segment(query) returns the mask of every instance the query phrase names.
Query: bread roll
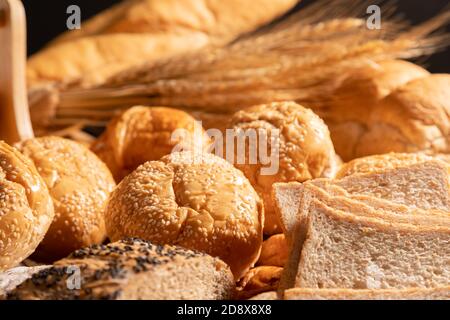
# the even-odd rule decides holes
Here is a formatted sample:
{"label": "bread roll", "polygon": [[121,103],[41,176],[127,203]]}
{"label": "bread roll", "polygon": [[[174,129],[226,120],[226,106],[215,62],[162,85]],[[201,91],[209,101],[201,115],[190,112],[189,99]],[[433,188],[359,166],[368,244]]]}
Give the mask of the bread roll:
{"label": "bread roll", "polygon": [[127,110],[113,119],[108,125],[106,130],[92,147],[93,151],[107,164],[117,181],[119,181],[146,161],[157,160],[173,151],[178,146],[178,151],[187,150],[201,151],[209,146],[209,139],[200,124],[196,123],[194,118],[182,111],[169,108],[136,106]]}
{"label": "bread roll", "polygon": [[373,108],[385,97],[398,88],[412,80],[423,78],[429,75],[427,71],[419,66],[405,61],[395,60],[393,61],[384,61],[366,66],[350,73],[346,76],[342,82],[329,98],[325,98],[324,105],[319,107],[311,106],[316,113],[326,122],[330,130],[331,136],[337,153],[341,156],[344,161],[348,161],[359,156],[368,155],[359,153],[355,149],[359,144],[359,140],[365,131]]}
{"label": "bread roll", "polygon": [[55,137],[42,137],[25,141],[16,146],[33,161],[50,192],[55,208],[55,217],[45,237],[34,254],[33,259],[49,262],[62,258],[75,250],[91,244],[101,243],[105,237],[105,227],[103,213],[109,194],[116,185],[107,167],[88,149],[82,145],[66,139]]}
{"label": "bread roll", "polygon": [[6,295],[9,300],[73,300],[77,299],[88,300],[96,299],[117,300],[166,300],[187,299],[194,300],[217,299],[230,299],[234,291],[234,280],[228,266],[220,260],[204,254],[171,246],[159,246],[137,239],[129,239],[119,242],[82,249],[75,252],[68,257],[55,263],[55,265],[40,271]]}
{"label": "bread roll", "polygon": [[360,156],[393,152],[409,152],[426,151],[430,153],[450,153],[450,74],[436,74],[428,77],[417,79],[397,89],[379,103],[371,114],[368,124],[368,129],[361,137],[355,149],[355,155]]}
{"label": "bread roll", "polygon": [[[334,149],[327,126],[318,116],[311,111],[293,102],[282,102],[255,106],[238,112],[233,115],[230,126],[236,132],[254,129],[267,136],[268,150],[277,151],[269,137],[274,134],[275,130],[279,130],[279,156],[271,162],[278,161],[278,171],[273,174],[262,175],[262,168],[269,166],[263,165],[260,157],[255,165],[250,163],[249,152],[245,151],[245,163],[239,163],[235,160],[235,165],[238,169],[242,170],[264,201],[265,212],[266,213],[264,231],[267,234],[281,233],[280,225],[276,217],[271,196],[272,183],[280,182],[297,181],[302,182],[309,179],[320,177],[330,177],[334,175],[337,165]],[[259,142],[256,148],[260,155]],[[246,143],[248,151],[248,143]]]}
{"label": "bread roll", "polygon": [[220,258],[229,265],[236,279],[240,278],[258,259],[262,243],[263,207],[259,197],[243,174],[222,158],[209,154],[196,154],[192,152],[181,152],[165,156],[159,161],[146,162],[123,180],[111,195],[106,212],[106,224],[108,235],[113,241],[127,237],[137,237],[152,241],[157,244],[176,244],[191,249],[195,249]]}
{"label": "bread roll", "polygon": [[27,73],[28,84],[32,86],[48,82],[66,83],[77,82],[79,86],[87,87],[97,84],[101,84],[112,75],[124,70],[136,64],[195,50],[210,44],[226,44],[240,35],[251,31],[271,21],[294,6],[299,0],[226,0],[209,0],[205,1],[191,0],[143,0],[133,1],[129,0],[116,6],[84,23],[81,29],[69,32],[60,37],[55,44],[30,57]]}
{"label": "bread roll", "polygon": [[264,266],[274,266],[283,267],[287,259],[288,255],[288,246],[284,234],[277,234],[270,237],[263,242],[260,256],[257,265]]}
{"label": "bread roll", "polygon": [[49,228],[54,216],[54,211],[53,204],[48,190],[43,180],[32,162],[15,149],[5,143],[0,141],[0,272],[15,266],[30,255],[36,248],[43,238]]}
{"label": "bread roll", "polygon": [[279,267],[269,266],[262,266],[251,269],[240,282],[237,293],[237,299],[248,299],[260,293],[275,290],[277,289],[282,274],[283,268]]}

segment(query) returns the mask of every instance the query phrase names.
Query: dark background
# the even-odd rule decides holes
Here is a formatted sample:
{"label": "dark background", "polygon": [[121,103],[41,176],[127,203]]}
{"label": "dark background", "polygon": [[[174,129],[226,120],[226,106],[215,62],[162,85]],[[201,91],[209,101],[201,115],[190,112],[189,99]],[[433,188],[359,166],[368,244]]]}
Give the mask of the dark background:
{"label": "dark background", "polygon": [[[23,0],[27,14],[28,34],[28,50],[30,55],[40,49],[45,43],[60,33],[66,31],[66,21],[67,17],[66,10],[69,5],[75,4],[80,6],[83,20],[88,18],[115,3],[121,2],[118,0]],[[444,7],[449,5],[450,0],[398,0],[397,3],[399,12],[403,13],[408,20],[415,24],[423,21],[441,11]],[[438,53],[424,61],[420,63],[426,66],[431,72],[441,72],[450,73],[450,47],[446,50]],[[304,0],[299,4],[297,9],[315,1],[313,0]],[[446,29],[450,32],[450,28]]]}

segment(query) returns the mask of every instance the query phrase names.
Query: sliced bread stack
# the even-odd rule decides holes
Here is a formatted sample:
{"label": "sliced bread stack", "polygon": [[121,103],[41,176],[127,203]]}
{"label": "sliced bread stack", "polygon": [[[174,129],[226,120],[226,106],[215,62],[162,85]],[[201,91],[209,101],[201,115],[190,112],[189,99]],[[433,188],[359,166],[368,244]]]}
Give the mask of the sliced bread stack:
{"label": "sliced bread stack", "polygon": [[[446,163],[427,157],[417,157],[391,154],[377,159],[377,163],[370,166],[356,166],[346,174],[342,174],[343,178],[335,180],[319,179],[303,183],[278,184],[274,186],[274,197],[290,249],[290,255],[281,280],[281,291],[295,287],[316,289],[331,288],[359,290],[401,289],[416,288],[434,289],[450,286],[450,218],[449,167]],[[383,294],[371,293],[367,298],[373,296],[382,298]],[[356,161],[372,163],[370,158]]]}

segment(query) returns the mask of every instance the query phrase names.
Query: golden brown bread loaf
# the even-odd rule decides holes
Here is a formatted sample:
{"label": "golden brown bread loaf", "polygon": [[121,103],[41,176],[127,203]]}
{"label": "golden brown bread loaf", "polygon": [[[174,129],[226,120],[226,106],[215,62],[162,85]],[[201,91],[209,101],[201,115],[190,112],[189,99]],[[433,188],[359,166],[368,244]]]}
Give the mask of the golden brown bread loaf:
{"label": "golden brown bread loaf", "polygon": [[260,256],[257,265],[264,266],[274,266],[283,267],[287,259],[288,255],[288,246],[284,234],[277,234],[273,235],[263,242]]}
{"label": "golden brown bread loaf", "polygon": [[[297,181],[302,182],[313,178],[324,177],[333,177],[337,166],[334,149],[327,126],[315,113],[293,102],[281,102],[255,106],[238,112],[233,115],[229,126],[237,132],[244,132],[248,130],[256,130],[267,137],[268,150],[275,154],[278,152],[279,156],[271,160],[272,166],[276,160],[278,164],[278,170],[274,173],[263,175],[261,169],[268,166],[262,162],[268,160],[259,158],[256,164],[252,164],[248,152],[245,152],[245,160],[243,164],[237,161],[239,153],[235,159],[235,166],[243,172],[263,199],[266,213],[264,230],[265,234],[273,234],[282,232],[274,211],[274,206],[271,196],[272,185],[277,182]],[[275,135],[275,130],[279,130],[278,146],[269,138]],[[257,149],[260,155],[259,142]],[[248,142],[245,146],[248,150]],[[270,156],[271,152],[266,152]]]}
{"label": "golden brown bread loaf", "polygon": [[53,203],[44,181],[39,174],[37,169],[31,161],[14,148],[1,141],[0,142],[0,271],[16,266],[33,252],[44,237],[52,222],[54,215]]}
{"label": "golden brown bread loaf", "polygon": [[370,116],[368,124],[368,130],[362,135],[356,148],[355,156],[359,156],[392,152],[411,152],[424,151],[430,153],[448,153],[450,149],[450,89],[450,74],[435,74],[430,76],[412,81],[394,91],[376,106]]}
{"label": "golden brown bread loaf", "polygon": [[101,243],[104,239],[106,234],[103,213],[109,194],[116,185],[107,167],[86,147],[73,141],[57,137],[42,137],[24,141],[17,145],[20,151],[32,160],[49,191],[54,204],[55,212],[55,217],[48,231],[33,256],[35,260],[50,262],[64,257],[75,250],[93,244]]}
{"label": "golden brown bread loaf", "polygon": [[343,81],[323,105],[319,107],[312,105],[313,110],[326,122],[330,130],[331,136],[337,153],[346,161],[353,159],[360,156],[368,155],[359,151],[359,144],[361,137],[367,129],[367,125],[373,108],[385,97],[398,88],[413,80],[423,78],[429,76],[429,73],[421,67],[406,61],[395,60],[393,61],[384,61],[363,67],[346,75]]}
{"label": "golden brown bread loaf", "polygon": [[110,121],[105,131],[93,145],[92,149],[107,165],[113,174],[115,179],[119,181],[146,161],[157,160],[170,153],[177,147],[179,151],[193,150],[198,151],[206,150],[209,145],[209,139],[200,124],[196,123],[195,119],[182,111],[170,108],[137,106],[128,109]]}
{"label": "golden brown bread loaf", "polygon": [[136,239],[129,239],[106,245],[98,245],[78,250],[66,258],[57,262],[52,266],[36,273],[29,279],[8,293],[6,298],[12,300],[69,300],[76,299],[89,300],[96,299],[119,300],[134,300],[187,299],[194,300],[217,299],[227,299],[232,297],[235,285],[233,277],[227,265],[219,259],[200,253],[172,246],[158,246],[151,243]]}
{"label": "golden brown bread loaf", "polygon": [[269,266],[260,266],[250,270],[241,280],[238,285],[237,296],[238,299],[248,299],[260,293],[275,290],[277,289],[281,276],[283,268],[279,267]]}
{"label": "golden brown bread loaf", "polygon": [[94,79],[82,79],[81,83],[86,86],[103,82],[108,76],[128,68],[134,64],[197,49],[210,44],[226,44],[240,35],[251,31],[271,21],[294,6],[299,0],[229,0],[225,1],[221,0],[134,0],[121,3],[85,22],[80,30],[71,31],[58,38],[55,44],[31,57],[28,69],[28,81],[31,85],[48,81],[67,82],[78,80],[93,71],[87,78],[94,76]]}
{"label": "golden brown bread loaf", "polygon": [[190,50],[194,50],[203,47],[207,42],[206,36],[200,33],[193,32],[183,36],[169,34],[165,35],[139,34],[115,34],[94,36],[52,46],[44,49],[29,58],[27,68],[27,84],[31,88],[53,82],[75,86],[88,87],[98,84],[102,84],[109,77],[136,64],[157,59],[162,57],[166,57]]}
{"label": "golden brown bread loaf", "polygon": [[149,161],[139,167],[122,181],[111,195],[105,215],[108,236],[114,241],[127,237],[137,237],[152,241],[157,244],[174,244],[201,251],[220,258],[229,265],[237,280],[258,260],[262,242],[262,230],[264,218],[263,206],[257,194],[243,174],[224,159],[210,154],[196,154],[192,152],[179,152],[164,157],[159,161]]}

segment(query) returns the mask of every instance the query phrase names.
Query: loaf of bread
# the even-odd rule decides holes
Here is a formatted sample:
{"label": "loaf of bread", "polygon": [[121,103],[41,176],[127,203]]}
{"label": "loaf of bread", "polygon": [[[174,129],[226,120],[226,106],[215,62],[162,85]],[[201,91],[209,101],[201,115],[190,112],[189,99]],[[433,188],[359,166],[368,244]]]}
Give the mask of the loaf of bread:
{"label": "loaf of bread", "polygon": [[106,245],[98,245],[78,250],[66,258],[57,262],[52,266],[36,273],[30,278],[7,294],[7,299],[32,300],[100,299],[114,300],[187,299],[193,300],[218,299],[230,299],[234,293],[234,283],[233,276],[228,266],[220,260],[204,254],[172,246],[160,246],[144,241],[136,239],[128,239]]}
{"label": "loaf of bread", "polygon": [[45,262],[52,262],[60,259],[77,249],[94,244],[102,243],[106,236],[105,225],[103,214],[109,194],[115,188],[115,183],[110,172],[104,163],[99,159],[87,148],[80,144],[70,140],[57,137],[42,137],[24,141],[18,144],[17,148],[25,155],[32,160],[49,191],[54,204],[55,217],[45,237],[33,255],[33,259]]}
{"label": "loaf of bread", "polygon": [[20,266],[8,270],[4,272],[0,273],[0,299],[5,298],[6,294],[10,292],[26,280],[30,278],[34,274],[42,270],[51,267],[49,266],[38,266],[32,267]]}
{"label": "loaf of bread", "polygon": [[355,152],[356,157],[361,156],[391,152],[410,152],[425,151],[431,153],[450,153],[450,147],[449,135],[450,125],[449,115],[450,111],[450,74],[435,74],[430,76],[411,81],[394,91],[376,106],[370,116],[368,124],[368,129],[361,137]]}
{"label": "loaf of bread", "polygon": [[[323,102],[317,106],[313,104],[311,106],[316,113],[325,121],[329,128],[336,151],[344,161],[347,161],[363,155],[359,149],[361,137],[365,134],[372,110],[376,107],[381,100],[395,90],[412,80],[427,77],[429,74],[426,70],[416,65],[405,61],[397,60],[393,61],[389,60],[365,66],[349,73],[345,76],[343,81],[329,97],[325,97]],[[389,148],[388,144],[385,148]]]}
{"label": "loaf of bread", "polygon": [[241,278],[257,261],[261,250],[264,215],[262,202],[249,182],[242,173],[225,160],[211,154],[197,154],[193,152],[171,153],[158,161],[148,161],[125,178],[111,194],[105,214],[107,232],[110,239],[114,241],[127,237],[137,237],[152,241],[157,244],[176,244],[184,247],[201,251],[220,258],[229,265],[236,279]]}
{"label": "loaf of bread", "polygon": [[267,23],[292,8],[299,0],[255,0],[209,0],[205,1],[189,0],[129,0],[114,7],[84,23],[80,30],[70,31],[59,38],[54,44],[31,57],[27,69],[28,84],[32,86],[48,82],[67,83],[75,83],[79,86],[89,86],[103,83],[108,77],[136,64],[195,50],[210,44],[226,44],[239,36]]}
{"label": "loaf of bread", "polygon": [[[308,221],[304,229],[307,234],[301,250],[301,255],[295,276],[294,287],[321,288],[349,288],[358,289],[405,288],[414,287],[431,288],[439,286],[448,286],[450,282],[450,268],[447,262],[449,256],[450,226],[416,225],[396,222],[379,218],[362,216],[358,215],[358,206],[346,211],[337,210],[318,201],[314,200],[308,211]],[[293,271],[289,264],[288,274]]]}
{"label": "loaf of bread", "polygon": [[[337,167],[336,158],[327,127],[321,119],[309,109],[303,107],[293,102],[282,102],[255,106],[238,112],[233,115],[229,126],[238,134],[251,131],[259,136],[257,141],[261,141],[264,136],[268,144],[263,144],[267,149],[266,155],[271,159],[269,165],[267,159],[261,159],[260,143],[254,142],[246,143],[245,150],[236,149],[235,166],[243,172],[263,199],[265,210],[265,221],[264,232],[269,235],[282,232],[280,224],[276,216],[271,194],[272,185],[277,182],[284,182],[295,181],[302,182],[313,178],[334,176]],[[251,159],[250,147],[257,152],[258,157],[256,162]],[[264,169],[270,165],[276,169],[275,172],[264,174]],[[239,162],[239,156],[245,156],[245,161]]]}
{"label": "loaf of bread", "polygon": [[[353,195],[374,197],[380,199],[388,200],[394,203],[415,208],[450,211],[450,199],[449,168],[448,164],[432,158],[414,155],[391,154],[383,156],[374,156],[352,162],[342,168],[339,174],[344,175],[346,171],[360,170],[360,174],[355,174],[328,182],[330,184],[338,187]],[[305,217],[301,212],[301,205],[303,190],[303,186],[299,184],[280,184],[274,185],[273,196],[282,225],[288,241],[300,216]],[[320,180],[311,180],[313,184],[321,184]],[[383,161],[379,162],[383,157]]]}
{"label": "loaf of bread", "polygon": [[105,131],[96,141],[91,148],[107,165],[118,182],[146,161],[158,160],[174,151],[186,151],[190,150],[200,152],[207,149],[209,145],[209,138],[199,123],[185,112],[173,108],[134,106],[111,120]]}
{"label": "loaf of bread", "polygon": [[32,161],[31,161],[14,148],[1,141],[0,142],[0,272],[16,266],[23,260],[32,254],[44,237],[50,226],[54,217],[54,210],[53,203],[46,185]]}

